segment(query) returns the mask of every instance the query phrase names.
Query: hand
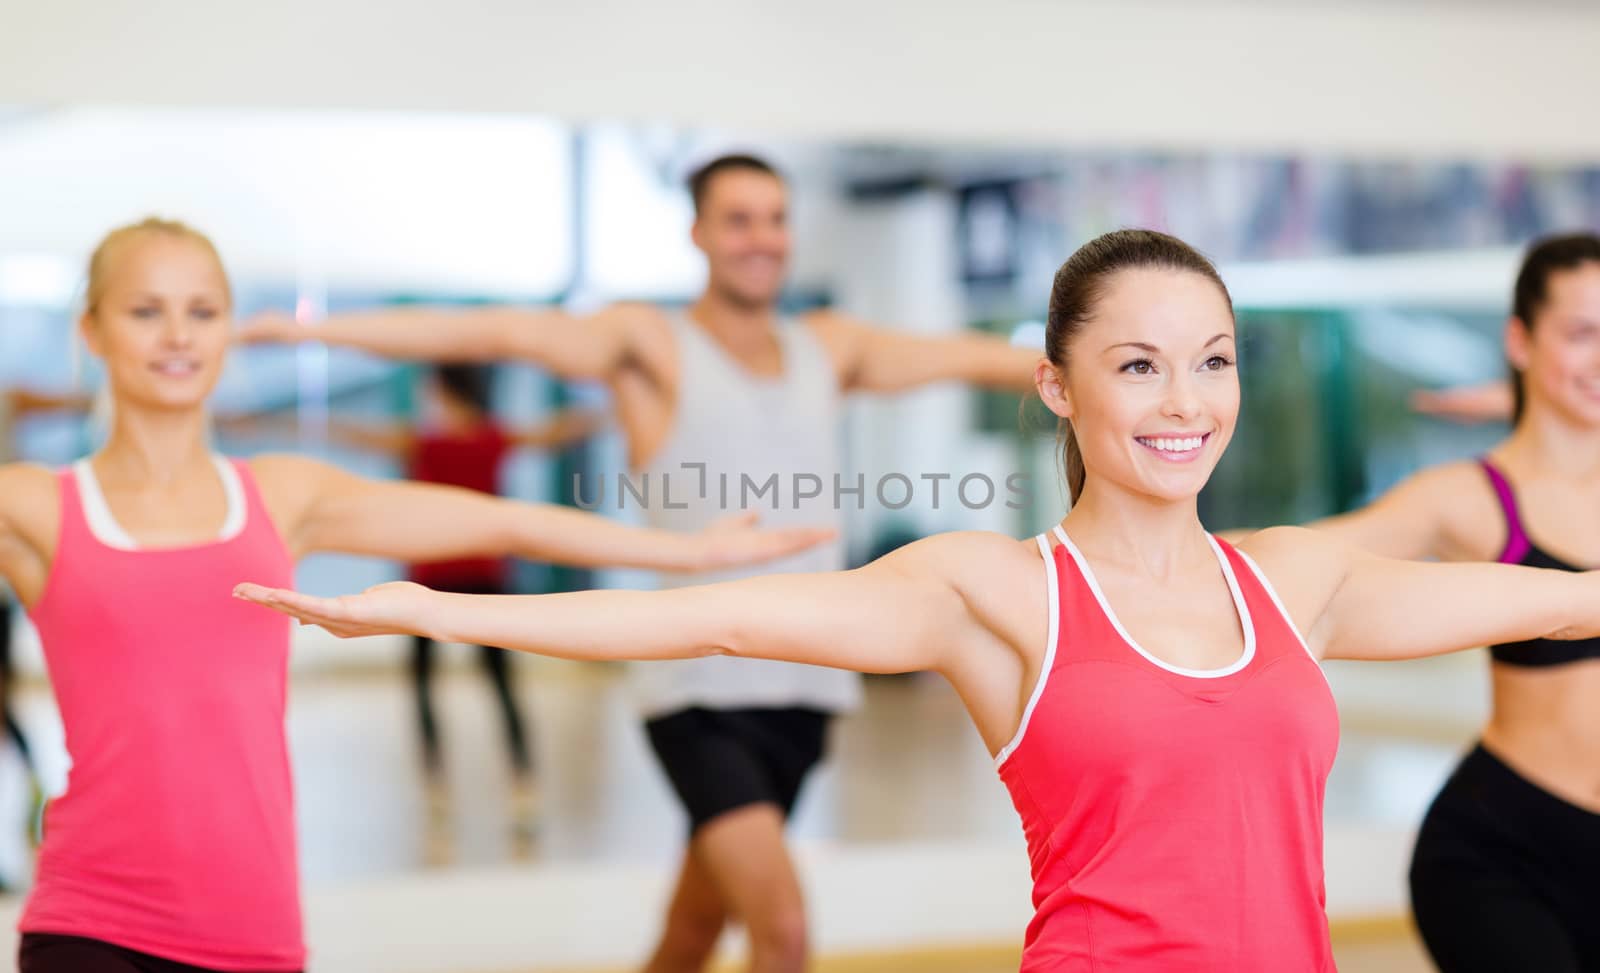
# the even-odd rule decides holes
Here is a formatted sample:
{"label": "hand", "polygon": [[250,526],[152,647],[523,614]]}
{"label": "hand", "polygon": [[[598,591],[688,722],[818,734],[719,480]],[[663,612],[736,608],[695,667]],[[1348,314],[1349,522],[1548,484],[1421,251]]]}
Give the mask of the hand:
{"label": "hand", "polygon": [[290,313],[279,311],[266,311],[254,315],[244,321],[236,333],[235,339],[239,344],[292,343],[313,340],[316,336],[315,329],[301,323]]}
{"label": "hand", "polygon": [[1416,412],[1465,424],[1474,424],[1495,421],[1510,421],[1513,410],[1513,394],[1509,383],[1503,381],[1441,390],[1419,390],[1411,395],[1411,407]]}
{"label": "hand", "polygon": [[703,559],[706,570],[765,562],[792,554],[832,540],[838,535],[833,528],[796,528],[764,529],[757,527],[757,513],[751,512],[731,515],[715,522],[695,535],[703,546]]}
{"label": "hand", "polygon": [[359,594],[327,598],[250,583],[238,584],[234,590],[235,597],[267,607],[295,618],[301,623],[320,626],[339,638],[386,634],[423,634],[423,620],[429,600],[435,593],[429,588],[410,582],[392,582],[371,587]]}

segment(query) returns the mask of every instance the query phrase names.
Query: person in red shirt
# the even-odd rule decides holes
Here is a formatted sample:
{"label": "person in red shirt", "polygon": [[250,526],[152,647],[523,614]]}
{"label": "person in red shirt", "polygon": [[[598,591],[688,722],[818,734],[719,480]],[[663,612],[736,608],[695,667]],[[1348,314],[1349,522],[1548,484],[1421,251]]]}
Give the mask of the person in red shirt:
{"label": "person in red shirt", "polygon": [[[491,404],[492,369],[483,366],[451,364],[432,367],[421,385],[421,418],[415,425],[374,426],[338,420],[330,424],[330,434],[341,443],[391,455],[404,466],[409,480],[464,488],[487,494],[498,494],[506,460],[519,448],[558,449],[587,437],[600,425],[600,415],[580,409],[565,410],[544,423],[522,428],[506,428],[493,416]],[[453,856],[453,818],[438,720],[432,689],[437,643],[423,635],[412,638],[411,673],[428,803],[428,829],[424,854],[430,865],[446,864]],[[518,858],[528,857],[534,850],[539,808],[531,734],[518,702],[508,656],[495,648],[480,647],[479,659],[493,689],[503,719],[514,781],[512,790],[513,850]],[[435,589],[470,594],[504,594],[509,588],[508,563],[504,558],[472,557],[410,565],[409,579]]]}

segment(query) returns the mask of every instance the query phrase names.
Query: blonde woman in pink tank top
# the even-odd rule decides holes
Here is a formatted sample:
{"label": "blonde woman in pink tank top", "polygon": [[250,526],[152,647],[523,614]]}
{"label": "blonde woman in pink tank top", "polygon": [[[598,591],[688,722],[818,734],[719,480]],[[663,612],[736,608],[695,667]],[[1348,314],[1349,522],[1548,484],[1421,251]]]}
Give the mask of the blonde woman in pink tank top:
{"label": "blonde woman in pink tank top", "polygon": [[1051,533],[1026,542],[981,532],[947,534],[912,544],[856,571],[772,576],[679,590],[488,597],[440,593],[402,582],[331,600],[248,583],[237,594],[345,635],[401,631],[581,659],[673,659],[716,653],[878,672],[938,670],[955,686],[996,760],[1027,837],[1036,891],[1021,964],[1029,973],[1267,973],[1333,970],[1322,885],[1323,788],[1338,740],[1334,702],[1317,664],[1323,658],[1400,659],[1537,636],[1570,639],[1600,635],[1600,576],[1497,564],[1440,564],[1384,559],[1313,531],[1278,527],[1231,546],[1205,533],[1195,500],[1232,435],[1239,409],[1232,302],[1211,263],[1179,240],[1146,230],[1109,233],[1083,246],[1058,272],[1050,302],[1046,350],[1035,377],[1044,404],[1066,422],[1066,467],[1073,508]]}
{"label": "blonde woman in pink tank top", "polygon": [[314,551],[338,551],[410,562],[511,555],[576,564],[695,571],[780,557],[830,538],[830,531],[764,531],[733,523],[693,535],[638,529],[559,507],[516,503],[453,487],[364,480],[312,459],[283,455],[237,461],[218,458],[207,447],[205,403],[221,372],[230,340],[231,296],[219,257],[205,237],[180,223],[150,220],[110,233],[91,258],[81,335],[104,365],[115,408],[109,438],[99,453],[60,473],[25,464],[0,465],[0,568],[38,627],[73,762],[66,792],[47,808],[35,886],[21,921],[20,969],[27,973],[97,973],[300,970],[304,965],[291,776],[284,734],[288,625],[229,598],[233,580],[246,575],[289,586],[295,560]]}

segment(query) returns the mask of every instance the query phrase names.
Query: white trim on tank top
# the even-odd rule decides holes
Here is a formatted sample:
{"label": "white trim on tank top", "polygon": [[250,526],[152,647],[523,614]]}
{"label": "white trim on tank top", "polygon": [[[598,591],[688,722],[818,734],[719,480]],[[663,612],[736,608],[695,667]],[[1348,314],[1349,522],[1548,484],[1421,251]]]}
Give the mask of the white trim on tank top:
{"label": "white trim on tank top", "polygon": [[1265,591],[1288,627],[1311,660],[1322,670],[1322,660],[1318,659],[1309,647],[1308,643],[1282,602],[1274,587],[1256,562],[1247,553],[1235,547],[1241,558],[1251,570],[1258,582]]}
{"label": "white trim on tank top", "polygon": [[993,758],[997,769],[1003,766],[1022,741],[1036,706],[1040,700],[1054,663],[1059,635],[1059,584],[1055,558],[1046,534],[1040,534],[1035,537],[1045,561],[1047,572],[1047,600],[1048,604],[1047,639],[1040,670],[1033,690],[1026,705],[1017,729],[1012,738]]}
{"label": "white trim on tank top", "polygon": [[[81,506],[91,533],[103,545],[119,550],[134,551],[144,549],[115,519],[101,489],[89,458],[75,461],[72,467],[78,486]],[[218,454],[211,454],[225,493],[226,511],[224,522],[214,542],[220,543],[232,539],[242,532],[246,524],[248,507],[238,472],[227,459]]]}
{"label": "white trim on tank top", "polygon": [[1244,648],[1239,658],[1227,666],[1214,669],[1194,669],[1178,666],[1164,661],[1142,647],[1125,628],[1105,596],[1088,562],[1058,524],[1054,532],[1073,558],[1105,616],[1126,644],[1151,663],[1162,669],[1191,678],[1219,678],[1239,672],[1253,659],[1256,649],[1256,634],[1251,617],[1231,565],[1221,547],[1210,534],[1205,535],[1218,560],[1234,603],[1243,634]]}

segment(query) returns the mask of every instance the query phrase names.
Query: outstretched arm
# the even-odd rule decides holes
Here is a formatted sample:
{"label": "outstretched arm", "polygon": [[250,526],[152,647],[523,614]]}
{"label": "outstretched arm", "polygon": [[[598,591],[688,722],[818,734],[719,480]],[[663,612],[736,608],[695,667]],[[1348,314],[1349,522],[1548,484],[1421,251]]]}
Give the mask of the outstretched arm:
{"label": "outstretched arm", "polygon": [[538,449],[557,449],[588,438],[601,428],[605,420],[605,413],[579,408],[564,409],[544,423],[516,431],[513,437],[519,446]]}
{"label": "outstretched arm", "polygon": [[631,329],[648,310],[621,304],[588,317],[576,317],[559,310],[504,307],[458,309],[448,308],[403,307],[333,315],[316,324],[302,324],[287,314],[276,312],[257,315],[241,326],[237,340],[246,343],[284,343],[314,341],[355,348],[384,357],[441,362],[487,362],[516,359],[541,366],[563,378],[579,380],[607,378],[622,365],[632,350]]}
{"label": "outstretched arm", "polygon": [[[1419,560],[1432,558],[1466,559],[1475,552],[1464,550],[1461,525],[1466,524],[1468,534],[1473,526],[1493,521],[1493,506],[1481,511],[1478,507],[1491,502],[1481,471],[1475,464],[1455,463],[1424,470],[1407,478],[1367,506],[1308,523],[1306,527],[1382,557]],[[1220,532],[1220,536],[1237,545],[1255,533],[1257,529],[1238,529]]]}
{"label": "outstretched arm", "polygon": [[832,314],[817,317],[816,326],[843,363],[843,387],[848,391],[885,392],[901,391],[939,381],[957,381],[981,386],[1025,392],[1034,389],[1034,370],[1043,355],[1039,350],[1011,345],[1006,339],[976,332],[931,336],[877,327]]}
{"label": "outstretched arm", "polygon": [[1308,636],[1309,647],[1318,657],[1379,660],[1418,658],[1477,646],[1539,638],[1574,639],[1600,636],[1600,572],[1576,573],[1493,563],[1440,563],[1379,557],[1332,536],[1298,528],[1272,528],[1252,536],[1241,548],[1259,560]]}
{"label": "outstretched arm", "polygon": [[322,598],[245,583],[236,594],[345,636],[388,633],[413,633],[567,658],[660,660],[718,654],[799,662],[872,672],[896,672],[943,668],[951,654],[970,642],[992,638],[973,616],[956,586],[940,568],[949,539],[937,538],[912,544],[865,567],[843,572],[765,576],[718,584],[659,591],[595,591],[529,596],[474,596],[443,593],[405,582],[378,586],[360,595]]}
{"label": "outstretched arm", "polygon": [[833,530],[807,528],[764,530],[753,527],[753,518],[725,522],[694,534],[633,527],[593,514],[556,505],[517,502],[461,488],[408,482],[364,479],[324,463],[295,456],[271,456],[252,461],[283,533],[296,556],[319,551],[334,551],[421,562],[476,556],[516,556],[579,566],[617,566],[691,572],[772,560],[832,539]]}
{"label": "outstretched arm", "polygon": [[19,417],[38,412],[53,411],[89,411],[92,401],[91,396],[81,393],[68,393],[62,394],[36,391],[24,388],[13,388],[1,393],[5,395],[14,414]]}
{"label": "outstretched arm", "polygon": [[1514,399],[1510,383],[1504,380],[1473,386],[1459,387],[1441,390],[1419,390],[1411,396],[1411,407],[1417,412],[1466,424],[1472,424],[1499,421],[1508,421],[1512,418]]}

